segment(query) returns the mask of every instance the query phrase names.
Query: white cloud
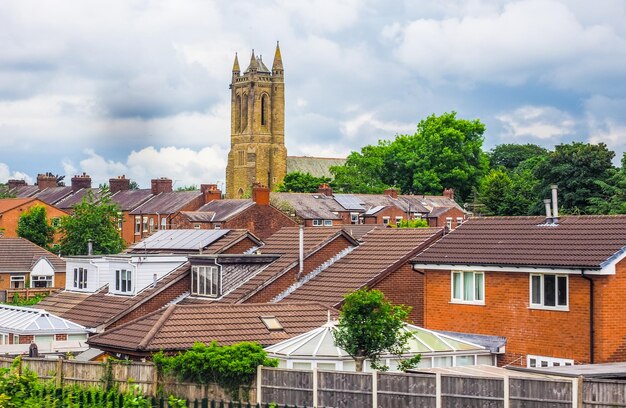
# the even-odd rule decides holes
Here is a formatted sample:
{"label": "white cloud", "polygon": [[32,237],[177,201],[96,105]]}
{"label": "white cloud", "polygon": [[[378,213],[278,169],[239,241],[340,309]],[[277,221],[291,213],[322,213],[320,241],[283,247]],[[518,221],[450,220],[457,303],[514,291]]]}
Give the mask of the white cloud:
{"label": "white cloud", "polygon": [[108,183],[109,179],[123,174],[143,187],[149,186],[151,178],[164,177],[172,179],[175,187],[187,185],[199,185],[203,183],[223,182],[227,152],[219,146],[214,145],[197,151],[188,148],[166,147],[158,149],[151,146],[138,151],[131,152],[124,162],[105,159],[95,151],[87,148],[84,153],[87,157],[80,160],[76,167],[72,161],[65,159],[63,163],[67,180],[77,173],[84,172],[91,176],[93,185]]}
{"label": "white cloud", "polygon": [[558,142],[559,138],[573,133],[576,122],[570,115],[553,107],[545,106],[523,106],[511,112],[501,114],[496,117],[503,125],[507,132],[506,136],[513,139],[530,138]]}
{"label": "white cloud", "polygon": [[363,146],[367,140],[374,142],[379,139],[385,139],[389,138],[395,134],[400,134],[414,132],[416,128],[416,124],[408,123],[403,123],[391,121],[385,121],[378,119],[373,112],[367,112],[342,122],[340,128],[343,135],[349,139],[354,140],[358,140]]}
{"label": "white cloud", "polygon": [[20,171],[11,171],[8,165],[4,163],[0,163],[0,183],[6,183],[10,179],[25,180],[28,184],[32,183],[32,178],[25,173]]}

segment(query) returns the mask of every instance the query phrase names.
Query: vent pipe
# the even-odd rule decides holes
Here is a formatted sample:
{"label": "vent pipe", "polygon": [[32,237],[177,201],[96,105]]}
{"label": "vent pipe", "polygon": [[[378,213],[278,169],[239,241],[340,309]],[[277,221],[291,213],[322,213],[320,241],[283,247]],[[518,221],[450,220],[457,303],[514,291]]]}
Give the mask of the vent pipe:
{"label": "vent pipe", "polygon": [[299,265],[298,280],[299,280],[303,273],[304,269],[304,226],[300,224],[299,233]]}
{"label": "vent pipe", "polygon": [[546,218],[545,223],[547,224],[552,222],[551,205],[551,200],[549,199],[544,199],[545,208],[546,214]]}
{"label": "vent pipe", "polygon": [[89,256],[93,255],[93,242],[92,240],[88,240],[87,247],[88,254]]}
{"label": "vent pipe", "polygon": [[552,211],[553,223],[558,224],[559,219],[558,208],[558,185],[554,184],[552,186],[551,184],[552,196]]}

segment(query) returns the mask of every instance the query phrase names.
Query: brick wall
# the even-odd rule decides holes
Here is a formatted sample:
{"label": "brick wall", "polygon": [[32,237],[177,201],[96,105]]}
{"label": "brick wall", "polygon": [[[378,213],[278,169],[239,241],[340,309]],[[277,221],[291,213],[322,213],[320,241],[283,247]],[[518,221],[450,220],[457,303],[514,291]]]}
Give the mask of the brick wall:
{"label": "brick wall", "polygon": [[499,359],[499,364],[512,363],[516,365],[526,365],[525,356],[529,354],[562,358],[573,359],[578,363],[589,363],[589,305],[588,282],[579,276],[569,276],[569,312],[560,311],[529,309],[529,275],[525,273],[486,272],[484,277],[485,287],[485,305],[451,304],[451,273],[447,271],[425,271],[425,309],[424,326],[429,329],[454,331],[490,335],[503,336],[507,338],[506,355]]}
{"label": "brick wall", "polygon": [[370,216],[364,218],[364,224],[375,224],[382,225],[384,217],[389,217],[389,225],[396,225],[396,217],[400,217],[405,220],[407,217],[406,213],[401,209],[397,207],[393,206],[388,206],[374,215]]}
{"label": "brick wall", "polygon": [[143,316],[149,313],[159,309],[184,293],[189,291],[191,287],[190,272],[187,272],[183,278],[169,287],[159,293],[135,309],[126,314],[122,318],[108,326],[106,329],[109,329]]}
{"label": "brick wall", "polygon": [[[321,228],[324,226],[314,226],[313,223],[313,219],[305,219],[304,222],[305,227],[310,227]],[[332,219],[333,225],[331,226],[339,226],[343,225],[343,223],[342,219],[334,219],[333,221]]]}
{"label": "brick wall", "polygon": [[626,299],[626,259],[619,262],[617,266],[615,275],[593,277],[595,288],[595,309],[594,314],[595,324],[595,362],[609,362],[626,361],[626,321],[622,315],[624,299]]}
{"label": "brick wall", "polygon": [[256,245],[255,242],[250,239],[251,238],[246,237],[223,252],[225,254],[242,254],[248,250]]}
{"label": "brick wall", "polygon": [[446,220],[448,217],[452,218],[452,229],[458,227],[457,218],[462,218],[465,220],[467,219],[466,214],[457,208],[452,206],[449,210],[435,218],[429,218],[428,221],[430,227],[446,227]]}
{"label": "brick wall", "polygon": [[[268,286],[264,288],[245,302],[248,303],[261,303],[268,302],[277,295],[286,290],[289,286],[295,282],[297,274],[299,270],[299,265],[295,265],[280,277]],[[304,275],[312,271],[327,260],[352,244],[343,236],[339,236],[311,255],[304,260]],[[289,301],[288,297],[285,301]]]}
{"label": "brick wall", "polygon": [[232,218],[223,224],[221,228],[238,229],[247,229],[260,238],[265,239],[272,235],[283,227],[297,226],[297,223],[280,211],[269,205],[255,205]]}
{"label": "brick wall", "polygon": [[403,304],[412,308],[409,318],[409,322],[418,326],[423,326],[424,322],[424,278],[423,274],[413,270],[411,264],[406,263],[377,283],[371,288],[382,291],[387,299],[394,304]]}

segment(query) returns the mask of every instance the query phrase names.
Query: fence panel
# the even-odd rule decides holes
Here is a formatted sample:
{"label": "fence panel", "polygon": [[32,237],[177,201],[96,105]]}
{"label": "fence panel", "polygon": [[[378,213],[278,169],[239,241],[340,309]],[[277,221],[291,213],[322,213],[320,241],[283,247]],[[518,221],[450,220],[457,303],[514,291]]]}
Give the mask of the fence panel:
{"label": "fence panel", "polygon": [[22,358],[22,367],[28,367],[28,369],[34,372],[39,378],[47,380],[48,379],[55,378],[57,374],[58,366],[57,360],[48,359]]}
{"label": "fence panel", "polygon": [[113,377],[114,381],[119,385],[121,391],[123,392],[127,390],[131,387],[138,387],[141,393],[148,395],[154,395],[156,391],[156,386],[155,382],[156,378],[156,369],[153,364],[141,363],[126,364],[122,363],[115,363],[112,367]]}
{"label": "fence panel", "polygon": [[264,368],[262,371],[262,403],[268,403],[275,402],[282,405],[287,404],[301,406],[313,406],[313,371],[305,371],[287,370]]}
{"label": "fence panel", "polygon": [[319,371],[318,394],[318,406],[337,408],[368,407],[372,407],[372,377],[371,373],[360,373],[327,371]]}
{"label": "fence panel", "polygon": [[529,407],[536,408],[571,408],[572,404],[572,383],[569,381],[561,381],[538,379],[510,378],[510,408],[525,408]]}
{"label": "fence panel", "polygon": [[397,408],[418,408],[435,406],[436,383],[435,376],[431,375],[410,374],[398,373],[381,373],[378,373],[378,404],[380,407]]}
{"label": "fence panel", "polygon": [[105,374],[105,367],[101,363],[93,362],[80,362],[69,360],[64,360],[62,369],[63,377],[63,385],[76,385],[88,387],[102,385],[102,380]]}
{"label": "fence panel", "polygon": [[477,377],[467,377],[442,375],[441,380],[442,407],[447,408],[500,408],[504,407],[504,381],[501,379]]}
{"label": "fence panel", "polygon": [[583,408],[609,408],[626,407],[626,381],[610,380],[590,380],[592,379],[583,381]]}

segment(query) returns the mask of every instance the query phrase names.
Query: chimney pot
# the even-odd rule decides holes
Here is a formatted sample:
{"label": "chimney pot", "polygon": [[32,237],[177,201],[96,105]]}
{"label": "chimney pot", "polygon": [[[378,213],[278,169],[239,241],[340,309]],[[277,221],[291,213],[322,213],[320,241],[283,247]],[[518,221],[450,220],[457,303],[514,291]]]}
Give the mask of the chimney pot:
{"label": "chimney pot", "polygon": [[130,189],[130,179],[126,179],[124,175],[120,176],[117,176],[117,178],[113,178],[109,179],[109,187],[111,194],[114,194],[120,191],[125,191]]}
{"label": "chimney pot", "polygon": [[39,190],[43,190],[47,188],[49,188],[58,187],[58,183],[57,179],[52,173],[48,172],[46,173],[38,174],[37,179],[37,185]]}
{"label": "chimney pot", "polygon": [[551,223],[552,223],[551,206],[551,200],[549,199],[544,199],[545,208],[546,212],[546,224]]}
{"label": "chimney pot", "polygon": [[76,192],[77,191],[84,188],[86,189],[91,188],[91,177],[84,172],[83,171],[82,175],[76,175],[71,179],[71,183],[72,191]]}
{"label": "chimney pot", "polygon": [[559,219],[558,204],[558,185],[554,184],[552,186],[551,184],[552,196],[552,211],[553,223],[558,224]]}
{"label": "chimney pot", "polygon": [[322,183],[318,188],[318,194],[325,195],[331,197],[333,196],[333,192],[331,187],[326,183]]}
{"label": "chimney pot", "polygon": [[452,200],[454,200],[455,193],[453,188],[445,188],[442,195]]}
{"label": "chimney pot", "polygon": [[390,196],[392,198],[397,198],[398,196],[398,190],[394,188],[389,188],[384,191],[384,195]]}
{"label": "chimney pot", "polygon": [[210,202],[214,200],[218,200],[222,198],[222,191],[217,188],[217,184],[201,184],[201,191],[204,195],[204,200],[205,204]]}

